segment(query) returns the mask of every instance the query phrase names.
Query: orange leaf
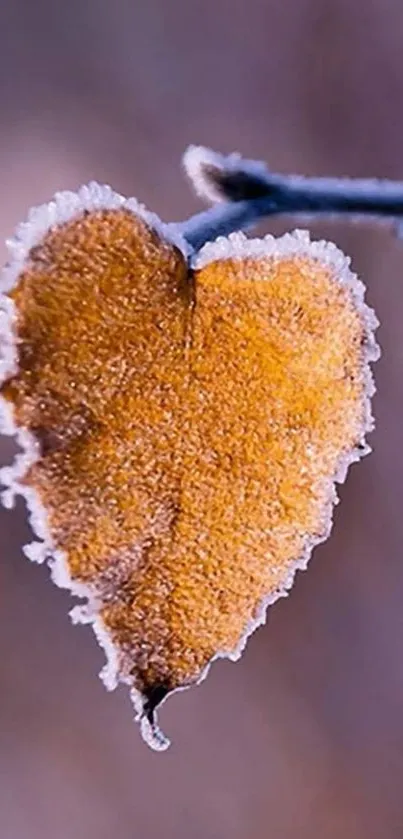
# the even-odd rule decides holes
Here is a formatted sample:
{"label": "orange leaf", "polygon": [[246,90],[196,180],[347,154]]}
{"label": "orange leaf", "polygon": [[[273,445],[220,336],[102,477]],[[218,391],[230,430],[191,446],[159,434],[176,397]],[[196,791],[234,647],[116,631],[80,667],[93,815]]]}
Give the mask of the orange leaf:
{"label": "orange leaf", "polygon": [[288,591],[296,569],[305,566],[313,545],[325,538],[329,531],[335,480],[343,480],[348,464],[363,452],[363,436],[371,426],[368,397],[372,389],[368,363],[376,357],[373,315],[363,302],[362,286],[350,272],[346,260],[333,245],[310,242],[306,233],[252,241],[237,233],[204,248],[189,269],[185,245],[172,239],[172,232],[135,204],[93,185],[38,212],[15,247],[16,257],[4,275],[11,292],[2,298],[4,361],[3,405],[9,431],[20,429],[19,439],[26,452],[14,468],[2,470],[6,505],[17,491],[25,495],[33,513],[32,524],[41,540],[25,549],[32,559],[50,559],[54,580],[89,602],[73,611],[73,618],[91,623],[109,658],[103,677],[110,688],[120,681],[129,685],[145,738],[157,749],[167,745],[154,720],[153,710],[171,691],[199,682],[216,656],[238,657],[250,632],[264,620],[266,606]]}

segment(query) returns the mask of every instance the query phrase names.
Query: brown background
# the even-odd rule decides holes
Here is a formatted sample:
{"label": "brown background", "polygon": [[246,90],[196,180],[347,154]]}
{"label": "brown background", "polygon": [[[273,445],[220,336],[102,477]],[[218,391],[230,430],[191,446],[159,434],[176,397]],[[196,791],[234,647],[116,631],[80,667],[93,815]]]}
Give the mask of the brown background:
{"label": "brown background", "polygon": [[[354,267],[367,282],[369,300],[383,323],[378,335],[384,354],[376,369],[374,454],[350,471],[331,540],[316,550],[307,575],[299,575],[291,597],[271,609],[269,623],[253,637],[240,664],[217,662],[203,686],[176,696],[162,709],[162,723],[175,744],[166,754],[154,754],[141,742],[125,691],[108,695],[96,676],[104,658],[88,628],[73,628],[68,620],[69,597],[49,583],[46,570],[30,565],[20,552],[27,535],[24,508],[0,514],[1,575],[0,638],[0,839],[182,839],[360,839],[403,838],[403,459],[401,451],[403,395],[403,246],[387,230],[325,223],[313,225],[314,234],[330,236],[353,256]],[[180,154],[190,141],[267,159],[274,169],[308,173],[403,177],[403,8],[401,0],[146,0],[3,0],[0,9],[0,230],[2,242],[31,205],[49,199],[55,190],[96,178],[137,197],[168,220],[183,217],[199,208],[179,171]],[[10,442],[1,440],[2,459],[10,458]],[[288,223],[278,221],[265,229],[284,230]]]}

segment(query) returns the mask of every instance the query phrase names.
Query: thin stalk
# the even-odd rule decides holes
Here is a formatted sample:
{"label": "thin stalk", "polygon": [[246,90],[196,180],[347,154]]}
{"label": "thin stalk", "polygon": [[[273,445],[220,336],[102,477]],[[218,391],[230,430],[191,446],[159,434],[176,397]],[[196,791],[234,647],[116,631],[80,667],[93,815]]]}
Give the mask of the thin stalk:
{"label": "thin stalk", "polygon": [[215,205],[176,226],[194,250],[200,249],[206,242],[240,229],[247,229],[263,218],[283,214],[308,217],[349,215],[357,219],[369,219],[403,222],[403,182],[389,180],[333,178],[317,178],[271,173],[263,163],[244,160],[237,155],[223,156],[205,149],[192,147],[186,152],[184,160],[186,170],[197,192]]}

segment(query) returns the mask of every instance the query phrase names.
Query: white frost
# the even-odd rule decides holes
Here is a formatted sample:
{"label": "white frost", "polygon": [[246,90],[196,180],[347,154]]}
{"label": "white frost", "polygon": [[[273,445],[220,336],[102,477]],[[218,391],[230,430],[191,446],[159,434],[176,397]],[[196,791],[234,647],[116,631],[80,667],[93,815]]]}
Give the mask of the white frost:
{"label": "white frost", "polygon": [[267,177],[269,173],[266,164],[262,162],[244,159],[239,153],[235,152],[228,155],[224,155],[202,146],[190,145],[184,153],[182,160],[185,171],[192,183],[197,195],[211,203],[226,202],[225,197],[205,171],[210,167],[229,174],[246,171],[252,176]]}
{"label": "white frost", "polygon": [[[21,479],[40,454],[34,435],[16,426],[10,404],[0,396],[0,433],[15,436],[22,450],[12,466],[0,469],[0,480],[6,488],[2,494],[3,505],[11,507],[17,494],[25,497],[31,526],[37,540],[26,546],[23,551],[32,560],[38,562],[49,561],[53,581],[60,587],[69,589],[73,595],[86,600],[84,604],[74,607],[70,614],[74,623],[90,623],[99,643],[105,652],[107,661],[100,675],[107,688],[112,689],[122,680],[131,687],[131,696],[138,718],[143,713],[144,697],[130,686],[129,680],[122,674],[120,654],[99,615],[100,604],[92,587],[72,580],[65,555],[54,545],[48,526],[46,512],[35,490],[21,485]],[[368,364],[380,355],[373,336],[377,323],[374,313],[363,303],[364,287],[349,269],[349,260],[331,243],[310,241],[308,232],[296,231],[277,239],[270,235],[261,240],[248,238],[240,232],[208,244],[194,257],[192,267],[198,270],[218,260],[253,258],[283,259],[290,256],[306,256],[332,268],[335,278],[349,288],[365,321],[367,333],[363,362],[366,378],[365,418],[362,431],[363,435],[372,428],[373,423],[370,408],[370,397],[375,390]],[[31,248],[40,242],[49,230],[80,215],[85,210],[126,208],[144,220],[166,240],[176,245],[186,256],[190,250],[173,225],[165,225],[133,199],[126,199],[105,186],[93,183],[81,188],[77,193],[59,192],[51,203],[30,211],[28,221],[19,227],[14,238],[8,244],[10,259],[0,282],[0,292],[7,292],[15,286],[28,261]],[[218,653],[214,658],[227,657],[235,661],[239,657],[250,634],[265,621],[267,606],[289,592],[297,569],[305,569],[313,546],[327,537],[330,530],[332,508],[337,499],[334,483],[343,481],[349,465],[368,451],[368,447],[355,449],[341,458],[334,480],[329,483],[329,501],[324,517],[322,536],[307,541],[303,554],[291,565],[288,576],[279,589],[264,600],[240,642],[230,654]],[[17,351],[14,330],[15,311],[13,302],[4,294],[0,294],[0,385],[17,371]],[[205,186],[201,173],[202,167],[206,162],[206,150],[193,148],[185,154],[185,166],[197,185],[200,174],[199,188],[202,193]],[[143,717],[141,721],[142,735],[153,749],[162,750],[170,744],[162,734]],[[211,151],[211,163],[216,164],[222,159]],[[240,159],[235,154],[232,158],[234,169]],[[200,681],[207,675],[210,664],[205,670]],[[230,158],[222,158],[228,168]]]}
{"label": "white frost", "polygon": [[[17,285],[22,273],[28,265],[31,249],[43,241],[44,236],[55,227],[79,217],[85,210],[126,209],[141,219],[161,236],[162,240],[176,246],[186,257],[189,251],[188,245],[174,225],[164,224],[156,214],[151,213],[133,198],[127,199],[107,186],[93,182],[80,188],[77,193],[66,191],[57,193],[51,202],[30,210],[27,221],[19,225],[13,238],[7,241],[9,260],[0,278],[0,386],[18,371],[17,337],[14,330],[15,314],[14,302],[6,295]],[[74,596],[85,599],[87,603],[73,608],[70,613],[73,622],[90,623],[100,645],[104,649],[107,661],[100,675],[106,687],[111,690],[117,686],[120,669],[119,654],[104,623],[99,615],[100,605],[91,586],[76,581],[71,577],[65,555],[54,545],[49,528],[46,511],[36,491],[21,484],[21,480],[39,456],[39,447],[35,437],[26,430],[16,425],[11,404],[0,395],[0,434],[14,436],[21,449],[13,464],[0,470],[0,481],[5,488],[0,497],[5,508],[12,508],[17,494],[24,498],[27,506],[30,525],[37,540],[23,547],[25,555],[33,562],[48,561],[52,579],[57,586],[68,589]],[[144,700],[137,691],[132,691],[136,709],[140,714]],[[153,737],[149,731],[147,738],[151,746]],[[161,740],[153,746],[161,748]]]}
{"label": "white frost", "polygon": [[[267,608],[279,599],[286,596],[292,587],[297,570],[306,570],[313,549],[316,545],[326,540],[331,532],[333,506],[339,502],[334,484],[344,482],[350,465],[369,453],[371,449],[365,440],[365,435],[373,429],[374,422],[371,410],[371,398],[375,391],[375,385],[369,364],[379,358],[380,350],[375,340],[374,333],[379,324],[375,314],[364,302],[365,286],[350,269],[351,260],[333,243],[322,240],[312,242],[309,232],[304,230],[296,230],[277,238],[270,234],[261,239],[250,239],[242,232],[231,233],[229,237],[218,237],[214,242],[208,243],[192,258],[192,268],[197,271],[215,262],[223,260],[264,259],[279,261],[292,257],[300,257],[316,261],[330,270],[335,280],[347,287],[363,320],[366,333],[366,341],[363,348],[362,366],[365,386],[363,412],[362,437],[357,446],[341,456],[333,479],[329,481],[328,494],[328,503],[323,515],[321,535],[314,538],[308,538],[301,556],[291,563],[287,577],[277,590],[264,599],[239,643],[230,654],[217,654],[212,661],[224,657],[235,661],[240,657],[249,637],[257,627],[265,623],[267,614]],[[202,679],[207,675],[211,662],[203,674]]]}

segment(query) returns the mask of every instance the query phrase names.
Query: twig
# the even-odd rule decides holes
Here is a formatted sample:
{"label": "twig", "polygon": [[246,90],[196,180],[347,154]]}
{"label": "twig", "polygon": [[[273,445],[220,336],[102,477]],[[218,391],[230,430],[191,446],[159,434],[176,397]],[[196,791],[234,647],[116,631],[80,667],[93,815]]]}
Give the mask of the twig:
{"label": "twig", "polygon": [[323,215],[350,215],[359,220],[365,218],[403,223],[403,182],[373,179],[317,178],[272,173],[262,162],[244,160],[237,154],[224,156],[201,147],[190,147],[184,155],[184,166],[198,194],[216,205],[177,225],[191,247],[197,250],[207,242],[240,229],[250,227],[263,217],[286,214],[308,217]]}

